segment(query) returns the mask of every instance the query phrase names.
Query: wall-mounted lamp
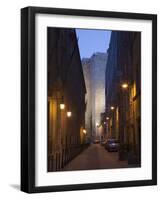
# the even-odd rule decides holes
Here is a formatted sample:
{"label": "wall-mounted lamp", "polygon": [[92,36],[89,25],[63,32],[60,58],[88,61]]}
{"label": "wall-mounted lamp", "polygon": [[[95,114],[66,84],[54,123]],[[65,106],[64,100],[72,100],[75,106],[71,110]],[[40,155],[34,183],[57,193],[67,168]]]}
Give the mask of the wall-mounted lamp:
{"label": "wall-mounted lamp", "polygon": [[124,83],[120,86],[124,89],[127,89],[128,88],[128,84],[126,83]]}
{"label": "wall-mounted lamp", "polygon": [[65,109],[65,104],[64,103],[60,103],[60,109],[63,110]]}
{"label": "wall-mounted lamp", "polygon": [[96,123],[96,127],[99,127],[99,123]]}
{"label": "wall-mounted lamp", "polygon": [[70,111],[67,112],[67,117],[71,117],[72,116],[72,112]]}
{"label": "wall-mounted lamp", "polygon": [[63,96],[61,99],[60,105],[60,109],[63,110],[65,109],[65,106]]}
{"label": "wall-mounted lamp", "polygon": [[116,108],[113,106],[111,106],[110,109],[113,110]]}

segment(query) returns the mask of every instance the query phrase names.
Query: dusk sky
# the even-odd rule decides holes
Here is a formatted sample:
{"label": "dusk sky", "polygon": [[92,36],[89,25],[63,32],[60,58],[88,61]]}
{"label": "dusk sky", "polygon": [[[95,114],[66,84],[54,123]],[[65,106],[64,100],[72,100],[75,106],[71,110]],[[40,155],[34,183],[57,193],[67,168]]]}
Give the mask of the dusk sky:
{"label": "dusk sky", "polygon": [[111,31],[101,30],[96,30],[80,29],[76,29],[77,36],[79,39],[78,41],[80,53],[81,54],[81,58],[87,58],[91,57],[93,53],[100,52],[106,52],[109,46]]}

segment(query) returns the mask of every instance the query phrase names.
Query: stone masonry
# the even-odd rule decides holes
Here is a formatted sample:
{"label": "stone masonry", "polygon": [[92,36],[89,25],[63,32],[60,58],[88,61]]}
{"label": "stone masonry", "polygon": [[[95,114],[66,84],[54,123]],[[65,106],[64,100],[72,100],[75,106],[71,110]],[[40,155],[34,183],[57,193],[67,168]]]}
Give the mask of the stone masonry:
{"label": "stone masonry", "polygon": [[107,53],[101,53],[99,52],[92,55],[91,58],[86,58],[82,59],[83,70],[85,79],[87,93],[86,96],[86,111],[85,122],[87,130],[88,132],[90,129],[90,135],[94,138],[98,137],[99,135],[99,131],[96,125],[97,123],[100,124],[100,116],[105,110],[105,72],[107,60]]}

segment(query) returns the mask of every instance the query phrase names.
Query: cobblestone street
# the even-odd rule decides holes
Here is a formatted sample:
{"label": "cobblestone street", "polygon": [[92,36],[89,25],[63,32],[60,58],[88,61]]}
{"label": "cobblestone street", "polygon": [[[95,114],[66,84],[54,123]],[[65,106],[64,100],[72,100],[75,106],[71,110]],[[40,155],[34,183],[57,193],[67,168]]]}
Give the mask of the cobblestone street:
{"label": "cobblestone street", "polygon": [[66,165],[62,171],[75,170],[80,170],[99,169],[123,168],[128,167],[127,161],[119,161],[118,158],[118,153],[116,152],[110,152],[106,151],[104,147],[99,144],[91,144],[90,146],[79,155]]}

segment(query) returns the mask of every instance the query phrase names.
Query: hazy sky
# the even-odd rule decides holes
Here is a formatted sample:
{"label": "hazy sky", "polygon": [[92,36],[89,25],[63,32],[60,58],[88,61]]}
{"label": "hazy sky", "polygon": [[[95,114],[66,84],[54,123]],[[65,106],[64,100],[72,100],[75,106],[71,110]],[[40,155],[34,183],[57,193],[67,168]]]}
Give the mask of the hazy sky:
{"label": "hazy sky", "polygon": [[109,46],[110,37],[111,33],[111,31],[97,30],[78,29],[76,29],[76,30],[77,36],[79,39],[78,41],[80,53],[81,54],[81,58],[87,58],[91,57],[93,53],[100,52],[106,52]]}

